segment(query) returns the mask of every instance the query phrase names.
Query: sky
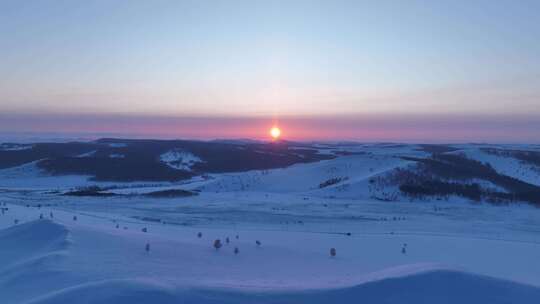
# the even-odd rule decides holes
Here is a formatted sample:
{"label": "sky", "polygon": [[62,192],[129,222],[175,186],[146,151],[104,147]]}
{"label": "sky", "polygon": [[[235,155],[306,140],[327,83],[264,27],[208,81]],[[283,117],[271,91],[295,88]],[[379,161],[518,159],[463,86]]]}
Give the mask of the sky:
{"label": "sky", "polygon": [[540,142],[540,1],[383,1],[255,1],[46,1],[20,1],[2,0],[0,4],[0,133],[11,138],[45,135],[60,136],[100,136],[210,139],[215,138],[267,138],[270,127],[280,125],[284,138],[294,140],[334,140],[432,142]]}

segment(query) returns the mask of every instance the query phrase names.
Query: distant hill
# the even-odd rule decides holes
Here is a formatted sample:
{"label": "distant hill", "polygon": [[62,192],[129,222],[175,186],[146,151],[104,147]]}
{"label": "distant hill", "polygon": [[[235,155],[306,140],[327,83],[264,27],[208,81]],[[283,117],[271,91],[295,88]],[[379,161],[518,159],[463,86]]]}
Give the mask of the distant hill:
{"label": "distant hill", "polygon": [[294,143],[282,142],[269,143],[242,141],[214,141],[210,142],[183,140],[140,140],[107,138],[89,142],[49,143],[41,143],[20,145],[16,144],[1,144],[0,149],[0,169],[9,168],[36,161],[38,167],[53,175],[89,175],[98,181],[176,181],[208,173],[238,172],[253,170],[261,170],[286,167],[298,163],[308,163],[333,158],[333,156],[319,154],[316,149],[293,147]]}

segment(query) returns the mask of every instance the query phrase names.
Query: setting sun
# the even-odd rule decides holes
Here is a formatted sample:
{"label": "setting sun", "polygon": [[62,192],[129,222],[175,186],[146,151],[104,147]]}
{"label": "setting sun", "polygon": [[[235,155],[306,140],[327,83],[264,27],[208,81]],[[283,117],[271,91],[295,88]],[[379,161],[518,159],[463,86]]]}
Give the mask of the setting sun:
{"label": "setting sun", "polygon": [[281,130],[276,126],[274,126],[270,131],[270,135],[271,135],[273,139],[277,139],[279,138],[281,134]]}

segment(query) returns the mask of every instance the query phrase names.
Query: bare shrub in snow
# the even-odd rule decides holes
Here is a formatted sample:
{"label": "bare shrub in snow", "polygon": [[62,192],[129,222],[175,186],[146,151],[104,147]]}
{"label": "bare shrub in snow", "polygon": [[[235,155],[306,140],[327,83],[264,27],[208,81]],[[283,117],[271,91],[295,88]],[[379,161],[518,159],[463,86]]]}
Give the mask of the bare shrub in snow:
{"label": "bare shrub in snow", "polygon": [[319,184],[319,188],[321,189],[324,188],[340,183],[340,182],[348,180],[348,177],[334,177]]}
{"label": "bare shrub in snow", "polygon": [[404,243],[401,250],[402,254],[406,254],[407,249],[407,245],[408,244]]}

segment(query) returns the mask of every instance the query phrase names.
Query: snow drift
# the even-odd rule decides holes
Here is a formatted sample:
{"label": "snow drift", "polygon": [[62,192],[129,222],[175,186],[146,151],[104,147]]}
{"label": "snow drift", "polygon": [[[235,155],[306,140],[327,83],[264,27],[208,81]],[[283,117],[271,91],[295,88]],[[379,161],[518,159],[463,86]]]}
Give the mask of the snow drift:
{"label": "snow drift", "polygon": [[3,261],[1,269],[7,265],[26,260],[30,258],[42,256],[65,249],[69,245],[68,236],[68,230],[63,226],[48,220],[38,220],[14,226],[0,231],[0,244],[2,244],[2,249],[0,252],[0,260]]}
{"label": "snow drift", "polygon": [[470,303],[537,303],[540,299],[540,289],[534,287],[462,272],[441,270],[415,274],[403,277],[384,279],[347,288],[322,290],[290,291],[285,292],[214,288],[197,288],[175,287],[150,280],[114,280],[85,284],[54,292],[29,302],[29,304],[114,303],[122,304],[133,303],[191,303],[195,304],[274,303],[355,303],[363,302],[372,303]]}

